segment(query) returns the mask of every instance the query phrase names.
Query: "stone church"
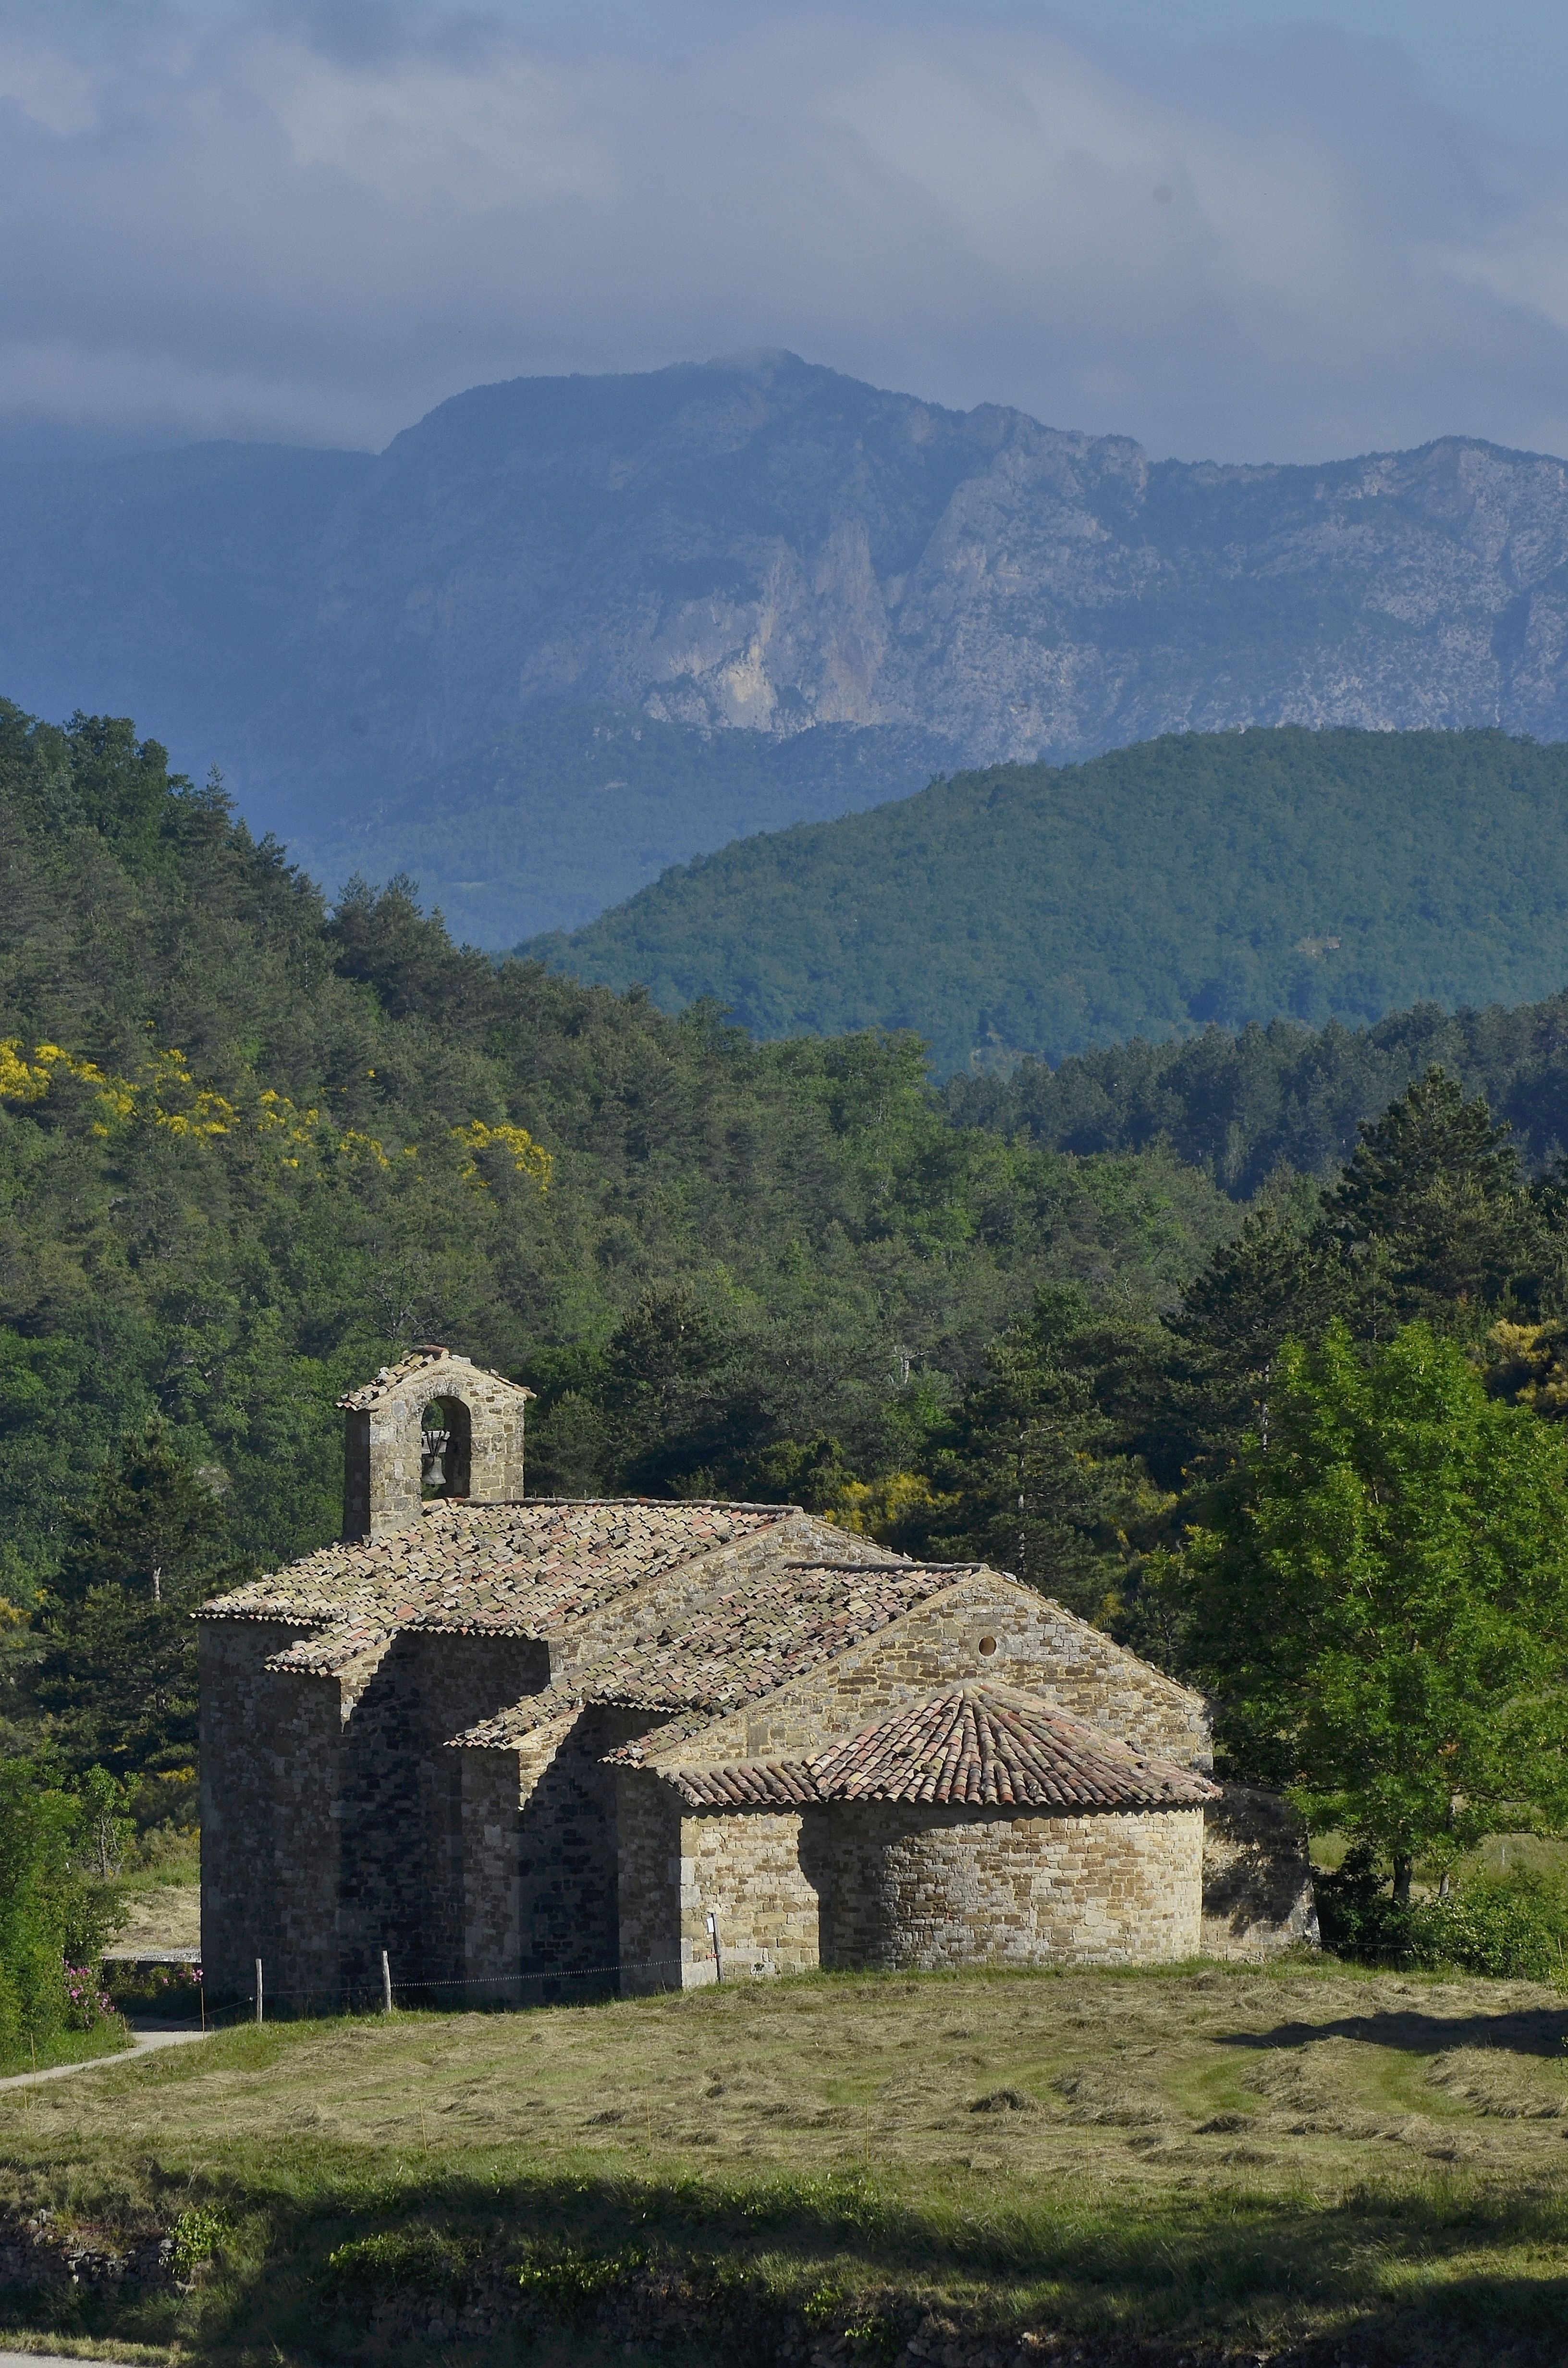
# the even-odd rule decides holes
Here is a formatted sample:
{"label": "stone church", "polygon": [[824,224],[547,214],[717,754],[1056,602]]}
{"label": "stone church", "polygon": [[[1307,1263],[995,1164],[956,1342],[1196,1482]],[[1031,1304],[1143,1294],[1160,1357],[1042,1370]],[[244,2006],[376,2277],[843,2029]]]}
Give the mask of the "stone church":
{"label": "stone church", "polygon": [[269,2009],[311,2013],[381,1994],[382,1952],[406,2003],[524,2003],[816,1968],[1170,1962],[1209,1947],[1266,1948],[1310,1932],[1311,1899],[1301,1839],[1280,1804],[1213,1784],[1206,1702],[1028,1587],[987,1566],[914,1563],[795,1507],[692,1501],[527,1499],[523,1489],[527,1391],[435,1347],[418,1352],[347,1397],[343,1541],[201,1608],[202,1945],[212,1996],[246,1995],[260,1958]]}

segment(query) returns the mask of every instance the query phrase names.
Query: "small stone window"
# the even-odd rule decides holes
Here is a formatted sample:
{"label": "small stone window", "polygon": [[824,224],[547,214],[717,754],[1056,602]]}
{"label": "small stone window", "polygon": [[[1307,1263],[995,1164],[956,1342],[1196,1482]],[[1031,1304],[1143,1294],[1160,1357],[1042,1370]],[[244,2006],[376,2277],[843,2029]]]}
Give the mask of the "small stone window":
{"label": "small stone window", "polygon": [[466,1499],[470,1492],[471,1445],[472,1429],[469,1409],[461,1400],[451,1397],[430,1401],[421,1417],[421,1499]]}
{"label": "small stone window", "polygon": [[997,1649],[997,1639],[993,1635],[983,1635],[979,1642],[979,1651],[982,1656],[989,1656],[994,1655]]}

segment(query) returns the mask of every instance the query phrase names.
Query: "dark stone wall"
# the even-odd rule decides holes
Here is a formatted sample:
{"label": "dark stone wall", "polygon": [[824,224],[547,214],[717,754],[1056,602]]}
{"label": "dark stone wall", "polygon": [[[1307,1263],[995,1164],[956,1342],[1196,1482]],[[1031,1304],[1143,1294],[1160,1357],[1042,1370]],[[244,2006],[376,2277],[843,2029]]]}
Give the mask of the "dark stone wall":
{"label": "dark stone wall", "polygon": [[647,1713],[615,1708],[584,1710],[567,1737],[539,1773],[522,1805],[519,1825],[519,1917],[525,1995],[530,2002],[585,1994],[590,1986],[612,1992],[621,1954],[617,1772],[601,1765],[603,1755],[656,1724]]}
{"label": "dark stone wall", "polygon": [[681,1876],[682,1816],[679,1804],[672,1791],[650,1772],[626,1768],[617,1771],[620,1990],[625,1997],[682,1986]]}
{"label": "dark stone wall", "polygon": [[336,1681],[267,1670],[266,1660],[298,1639],[301,1630],[279,1622],[201,1622],[199,1629],[203,1971],[213,2004],[253,1995],[255,1958],[262,1957],[269,2010],[309,2013],[337,1990],[338,1817],[340,1691]]}
{"label": "dark stone wall", "polygon": [[468,1975],[462,1804],[463,1753],[447,1748],[450,1737],[548,1682],[548,1650],[528,1640],[404,1632],[368,1669],[361,1664],[353,1689],[335,1677],[267,1670],[265,1661],[300,1637],[299,1627],[241,1621],[200,1623],[203,1967],[211,1998],[252,1996],[256,1956],[263,1958],[268,2012],[301,2015],[381,1995],[381,1951],[388,1951],[395,1983],[409,2002],[459,2002]]}
{"label": "dark stone wall", "polygon": [[548,1682],[548,1651],[532,1640],[404,1631],[393,1639],[358,1693],[343,1733],[340,1818],[342,1830],[339,1979],[346,1993],[380,1992],[381,1950],[390,1957],[394,1983],[409,2003],[456,2003],[467,1977],[462,1827],[463,1753],[447,1748],[451,1737]]}

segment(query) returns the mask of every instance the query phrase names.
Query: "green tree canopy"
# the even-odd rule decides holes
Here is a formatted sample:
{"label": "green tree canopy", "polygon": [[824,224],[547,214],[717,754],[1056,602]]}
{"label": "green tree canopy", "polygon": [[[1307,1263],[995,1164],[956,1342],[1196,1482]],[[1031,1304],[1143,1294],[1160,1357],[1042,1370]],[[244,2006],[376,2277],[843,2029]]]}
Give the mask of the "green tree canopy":
{"label": "green tree canopy", "polygon": [[934,1433],[923,1464],[930,1493],[909,1499],[885,1534],[899,1546],[937,1557],[985,1559],[1062,1600],[1083,1617],[1100,1619],[1128,1575],[1141,1541],[1168,1510],[1171,1499],[1152,1482],[1145,1457],[1158,1446],[1150,1426],[1157,1422],[1165,1341],[1152,1316],[1127,1309],[1096,1310],[1079,1292],[1056,1286],[1040,1291],[1029,1314],[1008,1327],[992,1347],[985,1372]]}
{"label": "green tree canopy", "polygon": [[1346,1274],[1341,1294],[1356,1310],[1359,1329],[1369,1335],[1419,1316],[1449,1329],[1470,1310],[1492,1307],[1511,1297],[1531,1304],[1539,1293],[1539,1271],[1551,1256],[1540,1203],[1528,1192],[1508,1127],[1495,1123],[1483,1097],[1467,1099],[1459,1082],[1434,1064],[1375,1121],[1362,1123],[1356,1150],[1325,1201],[1320,1239],[1337,1252]]}
{"label": "green tree canopy", "polygon": [[1412,1861],[1422,1853],[1453,1856],[1489,1832],[1568,1817],[1568,1444],[1558,1429],[1491,1396],[1463,1348],[1417,1322],[1386,1344],[1361,1350],[1337,1322],[1315,1349],[1290,1341],[1281,1350],[1267,1450],[1254,1439],[1217,1520],[1189,1543],[1198,1595],[1193,1650],[1199,1672],[1221,1698],[1222,1748],[1237,1774],[1289,1790],[1311,1819],[1359,1836],[1392,1860],[1397,1893],[1407,1894]]}
{"label": "green tree canopy", "polygon": [[1267,1435],[1269,1397],[1281,1344],[1288,1336],[1316,1342],[1337,1319],[1360,1341],[1386,1339],[1403,1323],[1422,1318],[1437,1330],[1479,1342],[1500,1315],[1535,1312],[1561,1284],[1564,1206],[1554,1188],[1528,1189],[1506,1128],[1494,1123],[1483,1097],[1469,1097],[1440,1067],[1431,1066],[1375,1120],[1361,1122],[1356,1149],[1337,1182],[1326,1191],[1299,1180],[1250,1212],[1238,1237],[1221,1246],[1186,1288],[1169,1324],[1176,1344],[1171,1360],[1172,1402],[1187,1434],[1186,1456],[1204,1475],[1230,1460],[1248,1427]]}

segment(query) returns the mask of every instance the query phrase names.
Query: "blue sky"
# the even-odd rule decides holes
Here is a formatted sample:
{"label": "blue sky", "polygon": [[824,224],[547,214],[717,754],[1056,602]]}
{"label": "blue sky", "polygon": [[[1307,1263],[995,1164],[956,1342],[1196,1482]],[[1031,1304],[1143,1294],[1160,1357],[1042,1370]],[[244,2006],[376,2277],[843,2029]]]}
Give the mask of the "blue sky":
{"label": "blue sky", "polygon": [[1568,454],[1568,9],[1388,0],[1301,10],[1275,0],[6,0],[0,10],[0,454],[130,449],[219,434],[375,447],[445,395],[479,381],[543,370],[633,369],[769,344],[952,404],[1015,403],[1058,426],[1126,433],[1184,458],[1311,459],[1463,433]]}

